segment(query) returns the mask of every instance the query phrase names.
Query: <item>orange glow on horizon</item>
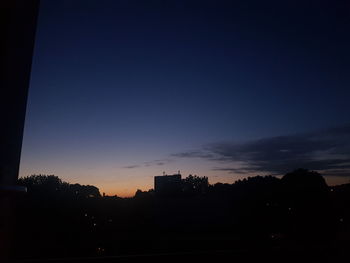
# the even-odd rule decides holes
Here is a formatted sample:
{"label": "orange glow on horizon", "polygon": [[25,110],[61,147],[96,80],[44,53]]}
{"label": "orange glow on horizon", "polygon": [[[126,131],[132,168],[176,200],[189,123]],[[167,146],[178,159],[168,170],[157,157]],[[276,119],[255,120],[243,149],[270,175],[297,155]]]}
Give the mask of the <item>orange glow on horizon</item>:
{"label": "orange glow on horizon", "polygon": [[[259,173],[241,174],[236,174],[212,170],[208,164],[198,163],[190,163],[172,163],[164,167],[144,167],[137,169],[124,169],[116,166],[107,166],[101,165],[89,170],[79,167],[66,167],[58,165],[45,166],[51,168],[41,169],[23,165],[21,168],[20,176],[26,176],[34,174],[53,174],[65,181],[72,184],[77,183],[84,185],[92,185],[98,187],[101,194],[105,193],[106,196],[133,197],[138,189],[143,191],[147,191],[154,188],[154,176],[162,174],[163,169],[169,174],[177,173],[179,166],[187,169],[180,170],[183,179],[190,174],[201,176],[207,176],[210,184],[221,183],[227,183],[231,184],[240,179],[256,176]],[[332,186],[346,183],[350,183],[346,177],[336,176],[324,176],[328,185]],[[197,167],[197,169],[193,169],[190,167]]]}

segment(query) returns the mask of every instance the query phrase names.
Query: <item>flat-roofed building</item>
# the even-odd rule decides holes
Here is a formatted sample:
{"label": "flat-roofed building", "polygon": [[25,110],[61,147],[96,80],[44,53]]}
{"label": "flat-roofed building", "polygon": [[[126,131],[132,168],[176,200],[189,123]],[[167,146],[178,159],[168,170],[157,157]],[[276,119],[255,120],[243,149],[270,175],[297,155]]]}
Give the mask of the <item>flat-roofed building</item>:
{"label": "flat-roofed building", "polygon": [[154,185],[155,193],[158,195],[176,195],[181,193],[182,189],[182,183],[181,174],[179,173],[177,174],[169,175],[155,176],[154,179]]}

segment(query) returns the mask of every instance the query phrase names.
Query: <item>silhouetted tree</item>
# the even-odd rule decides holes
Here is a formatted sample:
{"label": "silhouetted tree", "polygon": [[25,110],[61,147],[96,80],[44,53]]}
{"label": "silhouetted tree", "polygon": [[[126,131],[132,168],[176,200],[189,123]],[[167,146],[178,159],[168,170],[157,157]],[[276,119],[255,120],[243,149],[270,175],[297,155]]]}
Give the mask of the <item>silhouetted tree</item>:
{"label": "silhouetted tree", "polygon": [[99,190],[97,187],[89,185],[71,184],[70,183],[69,188],[70,192],[80,197],[91,198],[101,197]]}
{"label": "silhouetted tree", "polygon": [[150,198],[154,196],[154,191],[155,190],[151,189],[147,191],[143,191],[139,189],[137,189],[136,194],[135,192],[134,198],[141,199]]}
{"label": "silhouetted tree", "polygon": [[280,198],[283,205],[287,222],[288,223],[286,228],[292,237],[308,242],[312,239],[315,242],[322,242],[327,239],[331,229],[329,229],[332,211],[331,211],[330,206],[329,189],[323,177],[317,172],[304,169],[298,169],[290,173],[288,173],[282,177],[281,194]]}
{"label": "silhouetted tree", "polygon": [[18,180],[18,184],[27,187],[29,193],[41,194],[45,194],[52,195],[61,191],[64,191],[68,189],[68,183],[62,181],[61,179],[54,175],[44,175],[38,174],[40,175],[33,175],[25,177],[19,178]]}
{"label": "silhouetted tree", "polygon": [[310,171],[306,169],[298,169],[294,171],[289,173],[288,173],[282,177],[282,183],[287,187],[291,189],[293,188],[298,190],[299,191],[308,191],[323,192],[328,191],[328,187],[325,180],[322,176],[322,175],[317,172],[313,171]]}
{"label": "silhouetted tree", "polygon": [[54,195],[72,196],[86,197],[99,197],[101,196],[98,188],[90,185],[70,184],[61,180],[60,178],[54,175],[44,175],[38,174],[40,175],[34,175],[23,177],[18,179],[18,184],[27,187],[29,193],[39,194]]}
{"label": "silhouetted tree", "polygon": [[183,192],[186,194],[203,194],[207,192],[209,185],[208,181],[208,177],[200,177],[196,175],[194,175],[194,176],[190,174],[190,175],[182,180],[183,184]]}

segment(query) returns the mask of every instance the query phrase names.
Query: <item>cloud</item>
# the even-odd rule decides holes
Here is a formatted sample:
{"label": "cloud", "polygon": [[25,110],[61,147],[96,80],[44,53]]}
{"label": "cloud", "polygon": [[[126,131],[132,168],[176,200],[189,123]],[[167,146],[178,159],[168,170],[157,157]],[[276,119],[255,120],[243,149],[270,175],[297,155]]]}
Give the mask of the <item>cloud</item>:
{"label": "cloud", "polygon": [[130,169],[143,167],[156,166],[162,166],[172,161],[172,159],[160,159],[158,160],[148,161],[141,164],[138,164],[121,167],[123,168]]}
{"label": "cloud", "polygon": [[204,146],[198,150],[174,154],[172,156],[184,158],[200,158],[216,162],[218,164],[224,164],[226,167],[214,167],[213,170],[225,171],[242,174],[247,173],[264,172],[272,174],[283,174],[289,171],[300,167],[320,171],[328,175],[339,175],[341,176],[350,175],[350,125],[308,133],[298,134],[286,136],[279,136],[250,141],[243,143],[221,142],[209,144]]}
{"label": "cloud", "polygon": [[149,162],[144,162],[144,166],[161,166],[166,164],[172,161],[171,159],[157,159],[159,160],[147,161]]}
{"label": "cloud", "polygon": [[212,153],[206,152],[203,150],[199,150],[197,151],[193,151],[177,153],[171,154],[172,157],[178,157],[183,158],[194,157],[210,159],[214,158],[214,155]]}
{"label": "cloud", "polygon": [[130,166],[125,166],[122,168],[131,169],[140,167],[140,165],[128,165]]}
{"label": "cloud", "polygon": [[246,170],[241,168],[237,168],[223,167],[215,167],[211,169],[214,171],[225,171],[230,173],[239,174],[249,174],[250,172]]}

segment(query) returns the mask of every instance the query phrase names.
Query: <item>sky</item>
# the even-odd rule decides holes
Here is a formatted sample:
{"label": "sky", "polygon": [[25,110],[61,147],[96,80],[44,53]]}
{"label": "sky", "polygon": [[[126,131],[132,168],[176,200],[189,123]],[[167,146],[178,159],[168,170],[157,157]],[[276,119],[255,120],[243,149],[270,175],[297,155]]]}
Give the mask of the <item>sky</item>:
{"label": "sky", "polygon": [[41,0],[33,61],[20,169],[20,176],[35,174],[54,174],[68,182],[94,185],[108,195],[132,196],[137,189],[147,190],[153,187],[153,177],[162,173],[173,174],[180,170],[183,177],[192,174],[209,177],[209,183],[222,182],[232,183],[239,178],[257,175],[280,175],[300,167],[316,170],[324,174],[329,185],[350,182],[350,110],[349,103],[350,35],[349,4],[333,1],[141,1],[125,0],[113,1],[99,0],[55,1]]}

